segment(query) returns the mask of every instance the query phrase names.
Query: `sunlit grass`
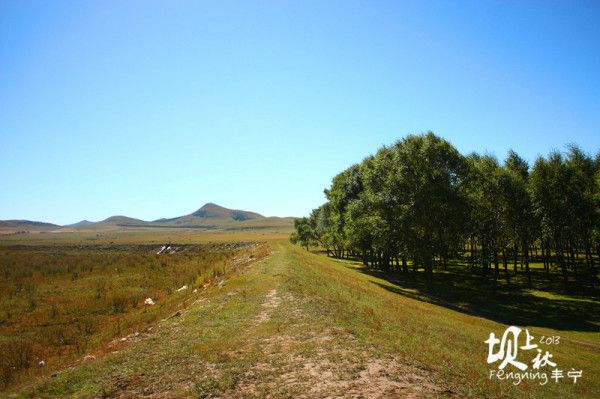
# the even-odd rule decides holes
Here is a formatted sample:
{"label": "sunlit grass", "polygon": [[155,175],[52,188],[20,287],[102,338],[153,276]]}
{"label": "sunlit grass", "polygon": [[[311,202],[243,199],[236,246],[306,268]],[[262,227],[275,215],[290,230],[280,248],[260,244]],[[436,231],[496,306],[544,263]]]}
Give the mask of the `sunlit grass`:
{"label": "sunlit grass", "polygon": [[[102,344],[110,340],[150,326],[159,318],[174,310],[177,304],[185,300],[194,289],[215,281],[227,272],[233,259],[251,248],[238,245],[219,244],[176,246],[176,252],[159,256],[155,254],[159,247],[152,245],[120,246],[0,246],[0,350],[3,354],[0,364],[0,385],[6,387],[16,377],[44,372],[49,368],[57,368],[76,358],[97,351]],[[154,306],[144,304],[146,298],[153,298]],[[41,360],[47,365],[43,368],[36,366]],[[190,288],[178,291],[184,285]]]}
{"label": "sunlit grass", "polygon": [[[573,306],[589,306],[596,310],[597,303],[583,303],[570,296],[537,289],[533,292],[519,289],[489,304],[491,296],[482,295],[490,286],[473,287],[468,281],[447,287],[461,292],[445,297],[446,304],[422,289],[419,279],[391,279],[376,275],[355,262],[335,260],[277,241],[273,255],[230,277],[222,288],[213,286],[202,293],[203,301],[188,308],[184,317],[163,321],[143,340],[91,362],[61,372],[57,378],[46,377],[22,388],[20,397],[72,397],[161,395],[203,397],[239,397],[239,383],[251,373],[257,396],[287,397],[305,394],[298,387],[272,386],[273,374],[256,370],[256,364],[265,358],[264,340],[288,336],[306,336],[326,330],[340,331],[339,336],[333,333],[333,341],[353,352],[367,346],[399,358],[425,372],[452,397],[520,398],[598,397],[600,382],[596,377],[600,358],[598,330],[589,329],[596,317],[575,308],[574,320],[554,320],[546,314],[551,309],[562,312]],[[561,335],[561,344],[548,348],[561,368],[583,369],[584,377],[575,385],[568,382],[543,386],[527,381],[517,387],[507,381],[488,380],[487,346],[484,342],[492,331],[499,337],[508,324],[497,319],[523,317],[526,326],[535,337]],[[299,355],[309,359],[319,352],[329,350],[330,346],[315,346],[301,340],[279,347],[270,357],[275,373],[287,371],[289,355]],[[268,321],[257,326],[255,319],[267,292],[276,287],[282,299],[289,294],[295,302],[284,300]],[[454,298],[465,299],[465,305],[478,311],[492,310],[509,314],[475,315],[449,306]],[[300,310],[302,317],[291,320],[295,310]],[[532,302],[521,303],[521,299],[529,297]],[[349,333],[355,340],[343,341]],[[349,374],[359,372],[348,366]]]}

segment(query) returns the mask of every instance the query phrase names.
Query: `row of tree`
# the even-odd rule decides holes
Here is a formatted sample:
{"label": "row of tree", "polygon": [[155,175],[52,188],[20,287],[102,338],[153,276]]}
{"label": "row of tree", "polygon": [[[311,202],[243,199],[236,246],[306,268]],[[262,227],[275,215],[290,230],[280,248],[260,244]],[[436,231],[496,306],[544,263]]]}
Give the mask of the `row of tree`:
{"label": "row of tree", "polygon": [[464,156],[448,142],[430,132],[423,135],[411,135],[352,166],[334,177],[330,188],[325,191],[327,202],[311,212],[310,217],[297,219],[291,240],[304,246],[319,245],[336,257],[360,257],[365,265],[386,270],[424,270],[427,287],[432,288],[434,266],[446,267],[449,259],[461,259],[485,275],[493,270],[495,290],[502,263],[506,278],[510,280],[509,265],[517,272],[517,263],[521,264],[531,286],[530,253],[539,249],[545,272],[549,274],[556,269],[567,288],[571,276],[594,284],[597,278],[594,262],[600,252],[600,157],[592,157],[575,146],[570,146],[566,154],[552,152],[546,157],[539,157],[532,168],[516,153],[511,150],[502,165],[491,155],[471,154]]}

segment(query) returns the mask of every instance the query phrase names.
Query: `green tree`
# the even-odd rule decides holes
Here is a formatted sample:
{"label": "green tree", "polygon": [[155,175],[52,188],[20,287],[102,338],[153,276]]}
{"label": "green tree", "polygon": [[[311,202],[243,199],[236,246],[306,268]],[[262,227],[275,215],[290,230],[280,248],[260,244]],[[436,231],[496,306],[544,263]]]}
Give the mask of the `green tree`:
{"label": "green tree", "polygon": [[291,234],[290,241],[295,244],[298,243],[302,246],[309,250],[309,246],[313,244],[314,240],[314,234],[313,227],[309,218],[303,217],[305,218],[299,218],[294,221],[295,232]]}
{"label": "green tree", "polygon": [[529,266],[528,251],[529,247],[533,240],[539,227],[533,211],[532,201],[529,191],[529,167],[526,161],[515,152],[511,150],[506,159],[504,165],[505,172],[501,183],[503,196],[505,224],[508,231],[509,239],[513,241],[514,264],[514,272],[517,273],[517,260],[520,249],[522,256],[522,262],[525,266],[526,270],[528,286],[532,286],[531,274]]}
{"label": "green tree", "polygon": [[490,262],[494,264],[494,284],[493,289],[495,293],[499,274],[499,261],[498,252],[505,249],[507,238],[507,231],[504,217],[506,204],[503,193],[506,177],[495,158],[490,155],[471,157],[470,162],[470,175],[469,188],[471,203],[471,220],[481,246],[481,257],[482,271],[485,275],[489,269]]}
{"label": "green tree", "polygon": [[343,257],[347,242],[345,227],[347,209],[350,203],[358,198],[363,189],[359,165],[354,165],[334,177],[330,188],[324,191],[329,203],[329,224],[328,239],[333,249],[334,255],[339,258]]}
{"label": "green tree", "polygon": [[583,248],[586,261],[587,273],[591,282],[595,283],[597,277],[591,252],[593,232],[598,223],[598,205],[596,173],[596,165],[593,158],[574,145],[570,145],[565,165],[568,172],[569,182],[567,193],[570,212],[569,217],[568,249],[571,267],[577,274],[578,260],[578,248]]}
{"label": "green tree", "polygon": [[571,212],[568,192],[570,181],[569,171],[561,154],[557,152],[552,152],[547,159],[540,157],[535,162],[530,178],[532,197],[535,211],[544,229],[552,240],[558,263],[562,273],[564,288],[568,289],[568,273],[564,255],[565,243],[568,233],[569,219]]}
{"label": "green tree", "polygon": [[463,229],[467,211],[467,204],[461,188],[468,176],[467,164],[463,156],[447,141],[430,132],[419,136],[409,136],[392,147],[394,163],[398,166],[390,174],[389,189],[390,201],[401,216],[408,238],[407,243],[414,259],[422,260],[425,271],[426,282],[429,289],[433,288],[433,258],[447,250],[438,237],[460,236]]}

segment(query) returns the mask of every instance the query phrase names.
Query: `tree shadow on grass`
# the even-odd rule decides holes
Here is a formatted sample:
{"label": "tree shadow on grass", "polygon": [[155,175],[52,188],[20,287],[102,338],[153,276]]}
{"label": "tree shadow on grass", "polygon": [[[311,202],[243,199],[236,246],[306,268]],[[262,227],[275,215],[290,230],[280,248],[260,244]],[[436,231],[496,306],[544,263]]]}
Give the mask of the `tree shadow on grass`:
{"label": "tree shadow on grass", "polygon": [[572,286],[572,292],[564,295],[558,277],[550,278],[541,271],[532,271],[533,288],[527,289],[524,272],[512,276],[508,284],[504,278],[504,270],[500,275],[498,289],[493,294],[493,272],[484,276],[477,272],[473,272],[467,267],[454,263],[446,271],[437,270],[435,274],[435,289],[431,292],[426,290],[422,273],[406,272],[387,272],[362,266],[348,266],[363,273],[383,279],[393,284],[392,286],[376,282],[374,284],[402,296],[431,303],[461,312],[482,317],[508,325],[533,326],[564,330],[595,332],[600,331],[600,298],[597,291],[583,287]]}

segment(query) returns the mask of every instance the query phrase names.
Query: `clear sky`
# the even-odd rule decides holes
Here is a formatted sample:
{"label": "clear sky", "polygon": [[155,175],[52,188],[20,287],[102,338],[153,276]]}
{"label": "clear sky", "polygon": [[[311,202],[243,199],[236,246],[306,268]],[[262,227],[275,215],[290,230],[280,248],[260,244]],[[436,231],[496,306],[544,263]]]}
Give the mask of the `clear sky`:
{"label": "clear sky", "polygon": [[451,141],[461,152],[490,152],[502,159],[511,147],[528,159],[575,142],[593,154],[600,149],[600,3],[596,1],[288,1],[52,1],[0,0],[0,219],[29,219],[65,224],[85,219],[98,220],[117,214],[150,220],[190,213],[206,202],[278,216],[303,216],[325,200],[322,191],[336,173],[407,134],[431,130]]}

